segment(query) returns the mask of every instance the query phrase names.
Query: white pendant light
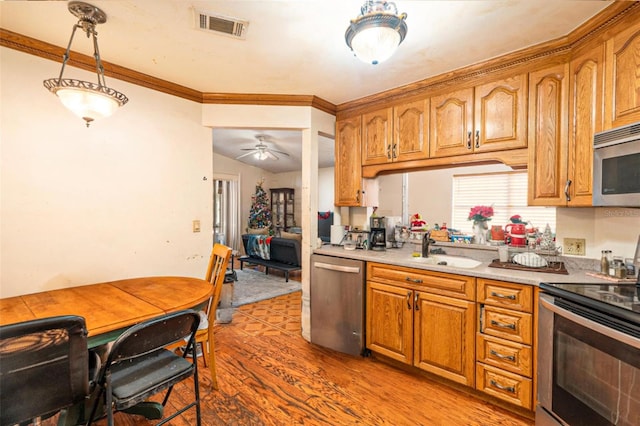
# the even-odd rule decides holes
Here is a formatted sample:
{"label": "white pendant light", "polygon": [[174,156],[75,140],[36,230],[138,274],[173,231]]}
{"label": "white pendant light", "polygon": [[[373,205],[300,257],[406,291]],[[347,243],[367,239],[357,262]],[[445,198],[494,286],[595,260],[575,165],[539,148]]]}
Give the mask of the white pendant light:
{"label": "white pendant light", "polygon": [[[128,98],[123,94],[106,86],[104,75],[104,69],[100,58],[95,28],[97,24],[105,23],[107,19],[105,14],[101,9],[86,3],[78,1],[71,1],[68,5],[68,10],[80,20],[74,25],[66,51],[63,57],[62,68],[59,77],[45,80],[43,84],[47,89],[58,96],[63,104],[76,115],[85,120],[87,127],[94,120],[112,115],[117,109],[128,102]],[[94,83],[73,79],[67,79],[63,78],[64,69],[69,57],[71,45],[77,28],[82,29],[93,41],[98,82]]]}
{"label": "white pendant light", "polygon": [[361,15],[352,20],[344,35],[347,44],[358,58],[367,63],[374,64],[380,63],[390,58],[405,38],[407,31],[407,26],[405,20],[407,16],[405,13],[398,15],[396,6],[393,2],[369,0],[361,7]]}

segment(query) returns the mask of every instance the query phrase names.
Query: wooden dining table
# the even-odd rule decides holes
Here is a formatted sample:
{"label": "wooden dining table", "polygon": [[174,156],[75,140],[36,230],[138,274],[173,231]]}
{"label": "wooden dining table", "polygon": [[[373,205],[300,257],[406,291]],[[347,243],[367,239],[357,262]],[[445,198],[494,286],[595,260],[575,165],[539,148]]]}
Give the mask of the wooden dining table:
{"label": "wooden dining table", "polygon": [[0,326],[35,319],[63,315],[76,315],[84,317],[88,332],[88,344],[90,348],[112,341],[130,326],[154,317],[184,309],[204,307],[212,295],[213,287],[208,281],[196,278],[166,276],[134,278],[72,287],[0,299]]}

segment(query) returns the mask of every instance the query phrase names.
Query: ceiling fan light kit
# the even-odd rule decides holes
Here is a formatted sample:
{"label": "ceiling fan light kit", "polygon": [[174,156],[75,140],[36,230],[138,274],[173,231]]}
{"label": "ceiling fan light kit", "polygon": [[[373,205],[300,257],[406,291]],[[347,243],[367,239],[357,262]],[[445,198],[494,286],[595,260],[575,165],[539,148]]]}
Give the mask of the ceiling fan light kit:
{"label": "ceiling fan light kit", "polygon": [[253,155],[256,160],[263,161],[268,159],[277,160],[280,158],[275,154],[280,154],[285,156],[289,156],[288,153],[271,148],[264,143],[265,137],[264,135],[259,135],[255,137],[259,140],[258,141],[254,148],[244,148],[240,150],[245,151],[250,151],[246,153],[236,157],[236,160],[249,156]]}
{"label": "ceiling fan light kit", "polygon": [[345,33],[346,43],[359,59],[370,64],[379,64],[392,56],[407,34],[406,13],[398,14],[395,3],[378,0],[367,0],[361,8],[361,15],[352,20]]}

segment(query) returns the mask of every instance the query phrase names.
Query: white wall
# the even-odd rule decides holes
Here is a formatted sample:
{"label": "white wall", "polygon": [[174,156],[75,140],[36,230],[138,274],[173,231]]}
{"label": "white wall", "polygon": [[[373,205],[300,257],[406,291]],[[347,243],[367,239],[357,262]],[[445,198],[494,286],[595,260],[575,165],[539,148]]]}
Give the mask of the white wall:
{"label": "white wall", "polygon": [[[57,288],[146,275],[180,275],[202,277],[205,271],[212,241],[211,232],[192,233],[192,220],[210,221],[212,188],[210,180],[212,159],[210,130],[201,125],[201,104],[178,98],[113,79],[107,79],[107,84],[127,95],[131,101],[113,116],[93,123],[89,129],[42,86],[42,80],[59,75],[60,64],[5,48],[0,48],[2,59],[0,66],[1,108],[0,114],[1,172],[0,296],[5,297]],[[94,81],[96,75],[68,67],[69,76]]]}

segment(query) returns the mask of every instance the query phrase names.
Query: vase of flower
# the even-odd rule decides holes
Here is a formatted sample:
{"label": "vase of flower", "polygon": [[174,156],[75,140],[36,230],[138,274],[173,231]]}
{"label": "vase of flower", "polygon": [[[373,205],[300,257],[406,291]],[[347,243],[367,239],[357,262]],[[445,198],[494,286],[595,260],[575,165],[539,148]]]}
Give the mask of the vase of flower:
{"label": "vase of flower", "polygon": [[487,221],[477,220],[473,223],[474,244],[486,244],[488,239],[486,239],[488,228]]}
{"label": "vase of flower", "polygon": [[473,221],[474,244],[486,244],[487,240],[488,222],[494,214],[493,206],[475,206],[470,211],[468,219]]}

